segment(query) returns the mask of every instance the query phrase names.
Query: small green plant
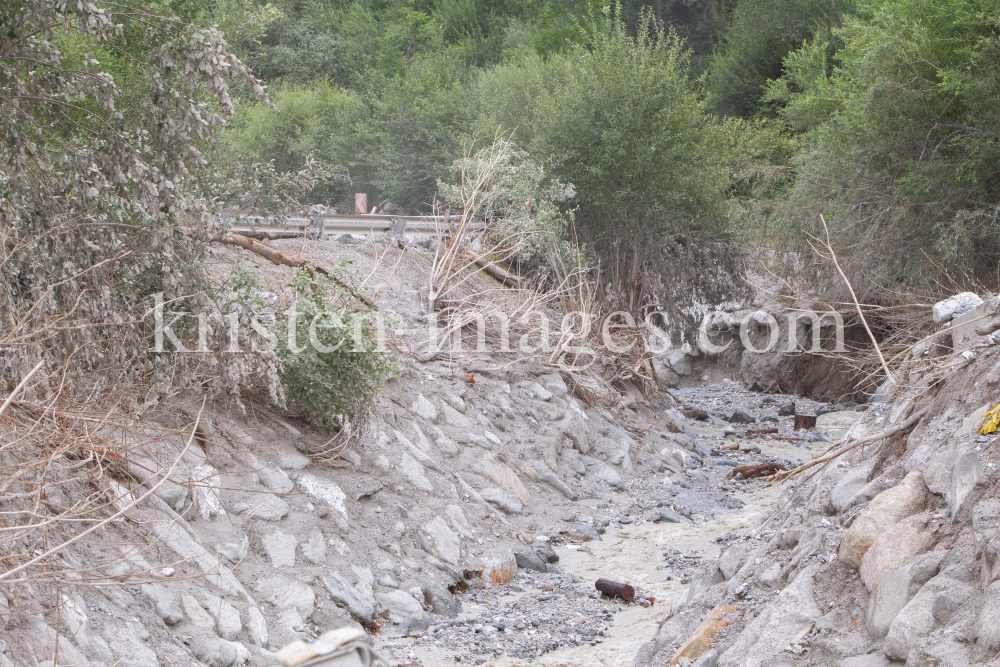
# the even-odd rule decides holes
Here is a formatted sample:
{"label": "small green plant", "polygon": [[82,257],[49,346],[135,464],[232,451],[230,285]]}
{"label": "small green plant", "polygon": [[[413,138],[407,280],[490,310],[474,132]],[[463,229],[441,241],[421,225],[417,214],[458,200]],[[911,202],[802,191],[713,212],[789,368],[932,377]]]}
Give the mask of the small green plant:
{"label": "small green plant", "polygon": [[339,431],[350,425],[351,430],[357,430],[367,419],[374,401],[386,381],[397,369],[396,361],[378,338],[381,314],[373,310],[350,308],[347,293],[332,278],[320,276],[311,265],[298,270],[291,284],[299,297],[282,323],[277,349],[281,364],[280,375],[287,399],[302,410],[307,420],[317,427]]}

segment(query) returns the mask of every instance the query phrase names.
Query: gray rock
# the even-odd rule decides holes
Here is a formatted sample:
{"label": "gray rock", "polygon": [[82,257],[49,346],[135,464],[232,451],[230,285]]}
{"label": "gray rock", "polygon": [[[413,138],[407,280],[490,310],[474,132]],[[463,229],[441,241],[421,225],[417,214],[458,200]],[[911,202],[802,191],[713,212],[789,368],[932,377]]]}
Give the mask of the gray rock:
{"label": "gray rock", "polygon": [[244,535],[240,542],[223,542],[216,545],[215,548],[218,553],[225,558],[234,563],[242,561],[246,556],[249,545],[249,538]]}
{"label": "gray rock", "polygon": [[523,511],[523,505],[520,500],[514,493],[498,487],[488,487],[480,492],[481,497],[489,503],[494,505],[504,513],[510,515],[520,515]]}
{"label": "gray rock", "polygon": [[390,588],[399,588],[400,584],[394,574],[390,572],[382,573],[376,578],[376,582],[380,585]]}
{"label": "gray rock", "polygon": [[263,485],[267,487],[272,492],[278,494],[286,494],[291,492],[294,488],[294,484],[285,472],[279,468],[271,466],[267,466],[257,471],[257,475]]}
{"label": "gray rock", "polygon": [[[149,646],[146,640],[150,638],[149,631],[136,620],[132,619],[124,622],[107,623],[102,630],[102,634],[115,655],[123,659],[123,663],[133,667],[158,667],[160,662],[156,654]],[[216,635],[210,629],[191,626],[184,631],[193,633],[203,632],[217,639]],[[60,664],[70,665],[74,663],[71,656],[67,654],[64,659],[63,646],[60,642]]]}
{"label": "gray rock", "polygon": [[891,663],[883,654],[868,654],[867,655],[855,656],[843,659],[838,663],[838,667],[890,667]]}
{"label": "gray rock", "polygon": [[538,474],[539,480],[551,486],[557,490],[570,500],[575,502],[580,497],[564,482],[551,471],[545,471]]}
{"label": "gray rock", "polygon": [[440,559],[453,565],[457,565],[460,558],[460,539],[451,529],[441,516],[435,516],[433,519],[424,524],[423,529],[426,533],[433,554]]}
{"label": "gray rock", "polygon": [[682,523],[688,522],[688,520],[673,510],[666,508],[656,508],[646,515],[646,520],[653,522]]}
{"label": "gray rock", "polygon": [[451,392],[444,392],[442,396],[446,403],[452,408],[460,413],[464,413],[466,409],[466,405],[464,399],[460,396]]}
{"label": "gray rock", "polygon": [[916,651],[936,624],[934,613],[934,600],[939,591],[952,585],[956,582],[940,575],[925,583],[913,598],[900,611],[890,625],[883,647],[883,651],[887,657],[904,662],[908,660],[911,652]]}
{"label": "gray rock", "polygon": [[301,544],[302,555],[311,563],[315,565],[319,565],[325,563],[328,553],[326,540],[319,527],[314,526],[310,533],[309,540]]}
{"label": "gray rock", "polygon": [[624,482],[620,474],[612,468],[603,464],[598,463],[591,466],[589,472],[599,479],[603,481],[613,488],[620,490],[624,487]]}
{"label": "gray rock", "polygon": [[245,515],[247,519],[255,518],[270,521],[277,521],[288,515],[289,511],[289,505],[283,500],[269,493],[253,494],[252,505],[250,503]]}
{"label": "gray rock", "polygon": [[341,575],[337,571],[329,575],[322,576],[321,580],[334,601],[344,605],[354,619],[366,626],[371,624],[375,612],[375,608],[371,601],[363,596]]}
{"label": "gray rock", "polygon": [[887,635],[893,621],[923,584],[936,575],[943,553],[933,552],[915,558],[904,565],[891,569],[884,574],[869,599],[865,617],[866,627],[873,638],[881,638]]}
{"label": "gray rock", "polygon": [[165,586],[158,584],[145,584],[141,586],[142,592],[149,597],[153,604],[157,615],[168,625],[174,625],[184,619],[184,612],[180,604],[176,595]]}
{"label": "gray rock", "polygon": [[859,468],[853,468],[848,471],[835,486],[831,492],[831,503],[840,514],[856,504],[855,498],[862,489],[867,485],[869,472],[866,466]]}
{"label": "gray rock", "polygon": [[514,547],[515,561],[519,569],[531,570],[539,572],[548,572],[546,560],[533,550],[525,547]]}
{"label": "gray rock", "polygon": [[261,647],[266,647],[268,644],[268,631],[265,617],[258,607],[251,605],[246,608],[246,628],[251,641],[254,644]]}
{"label": "gray rock", "polygon": [[190,638],[188,644],[195,657],[210,667],[233,667],[246,664],[251,658],[251,652],[240,643],[225,640],[203,629],[192,628],[189,633]]}
{"label": "gray rock", "polygon": [[212,615],[208,613],[194,597],[188,594],[184,594],[180,600],[190,622],[197,626],[209,629],[214,630],[216,622]]}
{"label": "gray rock", "polygon": [[993,582],[984,592],[982,609],[976,624],[975,630],[976,644],[992,652],[996,652],[1000,647],[1000,582]]}
{"label": "gray rock", "polygon": [[814,597],[813,590],[815,585],[814,576],[818,570],[818,566],[810,565],[799,573],[771,604],[766,606],[762,612],[719,658],[718,667],[735,667],[739,665],[769,665],[777,662],[776,657],[785,650],[795,635],[805,626],[816,621],[822,615]]}
{"label": "gray rock", "polygon": [[433,422],[437,420],[439,415],[437,408],[422,394],[418,394],[416,401],[411,407],[411,411],[427,421]]}
{"label": "gray rock", "polygon": [[301,581],[282,576],[277,576],[259,580],[255,586],[259,599],[273,605],[280,610],[290,607],[294,607],[302,618],[307,618],[313,613],[316,597],[311,587]]}
{"label": "gray rock", "polygon": [[431,605],[434,613],[451,618],[456,618],[462,610],[462,605],[456,596],[449,592],[447,588],[441,584],[431,579],[423,579],[419,584],[424,595],[425,601]]}
{"label": "gray rock", "polygon": [[429,617],[418,602],[409,594],[399,589],[385,593],[379,593],[375,596],[381,608],[388,612],[389,618],[393,624],[391,628],[383,628],[388,635],[405,636],[421,633],[429,627]]}
{"label": "gray rock", "polygon": [[559,557],[549,542],[541,542],[534,545],[534,551],[548,563],[553,564],[559,562]]}
{"label": "gray rock", "polygon": [[727,580],[731,579],[739,569],[743,559],[747,552],[747,545],[740,543],[734,543],[727,548],[720,556],[718,562],[718,566],[723,575]]}
{"label": "gray rock", "polygon": [[984,302],[977,294],[970,292],[962,292],[942,301],[936,303],[932,308],[932,317],[934,322],[940,324],[951,320],[955,314],[968,308],[978,306]]}
{"label": "gray rock", "polygon": [[779,406],[778,411],[778,416],[791,416],[795,414],[796,407],[796,403],[793,401],[789,401]]}
{"label": "gray rock", "polygon": [[557,373],[553,373],[538,377],[538,382],[551,392],[557,397],[564,398],[568,395],[568,389],[561,375]]}
{"label": "gray rock", "polygon": [[407,481],[419,490],[429,493],[433,492],[433,486],[424,473],[424,467],[412,456],[406,452],[402,452],[400,460],[399,471]]}
{"label": "gray rock", "polygon": [[726,420],[731,423],[735,423],[748,424],[753,422],[754,420],[749,414],[742,410],[735,410]]}
{"label": "gray rock", "polygon": [[261,538],[264,551],[268,556],[272,566],[278,569],[293,568],[295,564],[295,557],[298,541],[296,537],[278,529],[274,529]]}
{"label": "gray rock", "polygon": [[673,372],[680,376],[687,376],[691,374],[693,369],[693,358],[682,349],[678,349],[673,351],[667,356],[666,363]]}
{"label": "gray rock", "polygon": [[568,411],[565,417],[555,425],[573,444],[574,448],[582,454],[588,454],[590,450],[590,443],[585,426],[581,418],[577,414]]}
{"label": "gray rock", "polygon": [[582,524],[567,524],[567,533],[569,533],[571,537],[576,537],[577,539],[586,537],[594,541],[602,541],[601,533],[594,526]]}
{"label": "gray rock", "polygon": [[216,622],[216,629],[219,636],[226,640],[231,641],[237,637],[243,628],[239,612],[230,604],[219,597],[208,593],[203,593],[206,611],[213,616]]}

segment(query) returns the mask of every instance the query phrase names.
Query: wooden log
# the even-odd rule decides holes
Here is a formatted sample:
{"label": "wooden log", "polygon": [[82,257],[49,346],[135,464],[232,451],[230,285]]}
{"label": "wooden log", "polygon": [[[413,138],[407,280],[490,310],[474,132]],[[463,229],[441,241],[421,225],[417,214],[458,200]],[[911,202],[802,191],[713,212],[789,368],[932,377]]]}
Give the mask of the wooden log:
{"label": "wooden log", "polygon": [[737,474],[746,479],[758,476],[771,475],[777,472],[787,470],[784,466],[778,463],[766,463],[754,465],[741,465],[735,466],[733,470],[726,478],[734,478]]}
{"label": "wooden log", "polygon": [[[290,256],[245,235],[229,231],[224,231],[217,234],[212,240],[245,249],[267,259],[275,264],[298,268],[306,267],[310,264],[302,259]],[[313,265],[315,271],[330,278],[360,301],[374,310],[378,310],[376,304],[369,298],[359,293],[340,279],[322,267]]]}
{"label": "wooden log", "polygon": [[599,578],[595,583],[595,588],[600,591],[603,595],[613,598],[621,598],[627,601],[634,601],[635,591],[630,585],[613,581],[603,578]]}
{"label": "wooden log", "polygon": [[749,436],[752,435],[754,436],[772,434],[777,434],[780,429],[776,426],[770,427],[748,430],[745,434]]}

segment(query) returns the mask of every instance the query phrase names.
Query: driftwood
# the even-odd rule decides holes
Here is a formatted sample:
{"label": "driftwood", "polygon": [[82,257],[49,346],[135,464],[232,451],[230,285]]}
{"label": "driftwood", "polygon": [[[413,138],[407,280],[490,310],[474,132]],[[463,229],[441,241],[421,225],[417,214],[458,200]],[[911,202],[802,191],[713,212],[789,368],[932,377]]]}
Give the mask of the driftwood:
{"label": "driftwood", "polygon": [[520,287],[520,277],[509,272],[491,261],[487,257],[480,255],[472,255],[472,262],[486,273],[508,287]]}
{"label": "driftwood", "polygon": [[781,481],[818,465],[823,465],[860,446],[876,442],[896,434],[911,430],[926,415],[927,409],[925,408],[899,424],[893,427],[867,437],[860,439],[835,450],[836,445],[827,450],[821,457],[775,476],[775,481]]}
{"label": "driftwood", "polygon": [[780,471],[787,470],[784,466],[778,463],[765,463],[753,465],[741,465],[735,466],[733,470],[726,478],[730,479],[738,475],[745,479],[760,476],[772,475]]}
{"label": "driftwood", "polygon": [[595,583],[595,588],[604,595],[611,598],[621,598],[627,601],[632,601],[635,597],[635,590],[630,585],[609,580],[604,578],[600,578]]}
{"label": "driftwood", "polygon": [[794,417],[794,423],[793,430],[807,430],[816,426],[817,416],[813,415],[804,415],[796,414]]}
{"label": "driftwood", "polygon": [[[275,264],[298,268],[306,267],[310,263],[302,259],[293,257],[242,234],[229,231],[225,231],[216,235],[212,240],[218,242],[236,246],[254,253],[270,261]],[[354,297],[374,310],[378,309],[375,303],[370,299],[359,293],[340,279],[322,267],[314,266],[315,271],[330,278],[339,285],[345,289]]]}

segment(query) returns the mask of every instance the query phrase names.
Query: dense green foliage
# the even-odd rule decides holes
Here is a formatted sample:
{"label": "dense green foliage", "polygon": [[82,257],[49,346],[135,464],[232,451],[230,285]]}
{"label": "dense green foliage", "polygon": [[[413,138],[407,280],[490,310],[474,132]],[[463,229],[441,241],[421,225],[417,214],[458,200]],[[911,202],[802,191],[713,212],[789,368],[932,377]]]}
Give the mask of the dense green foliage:
{"label": "dense green foliage", "polygon": [[804,132],[796,183],[784,211],[796,225],[815,230],[817,210],[825,210],[838,241],[861,259],[853,269],[869,292],[908,286],[936,292],[935,280],[948,279],[952,285],[983,283],[996,290],[996,268],[1000,255],[1000,98],[996,95],[1000,87],[1000,16],[995,3],[982,0],[935,2],[928,0],[869,0],[837,35],[845,43],[830,74],[822,64],[826,44],[809,42],[787,59],[785,76],[770,87],[770,98],[786,103],[780,114],[795,128]]}

